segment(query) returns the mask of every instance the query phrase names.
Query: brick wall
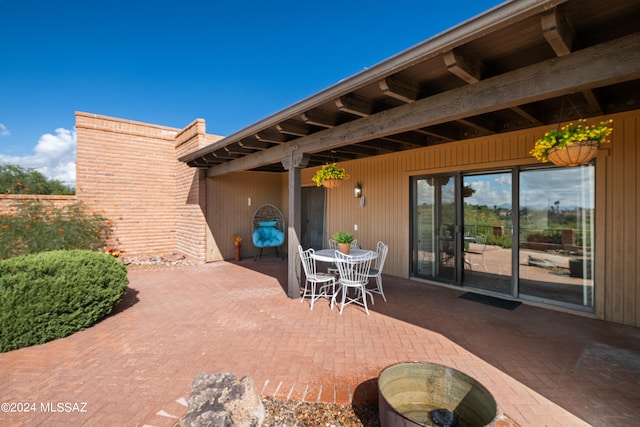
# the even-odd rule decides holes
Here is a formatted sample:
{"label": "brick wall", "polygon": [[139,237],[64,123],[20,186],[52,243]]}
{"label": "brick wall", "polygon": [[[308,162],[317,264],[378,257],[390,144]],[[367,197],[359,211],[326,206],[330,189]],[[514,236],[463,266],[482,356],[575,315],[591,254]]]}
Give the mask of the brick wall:
{"label": "brick wall", "polygon": [[36,200],[45,203],[49,203],[58,208],[73,205],[76,201],[76,196],[72,195],[43,195],[21,194],[0,194],[0,214],[7,213],[11,213],[15,211],[15,205],[18,205],[25,201]]}
{"label": "brick wall", "polygon": [[189,167],[177,160],[182,155],[220,139],[219,135],[206,135],[205,120],[198,119],[181,129],[86,113],[76,112],[77,141],[76,186],[77,199],[95,211],[101,213],[113,222],[113,239],[109,244],[126,250],[129,255],[158,255],[179,252],[198,262],[204,262],[208,229],[206,222],[206,184],[203,171]]}
{"label": "brick wall", "polygon": [[[203,170],[192,168],[181,162],[175,161],[175,176],[176,194],[175,203],[177,216],[176,221],[176,250],[199,262],[206,262],[207,227],[206,218],[206,182]],[[205,120],[197,119],[186,127],[176,136],[175,149],[175,159],[215,141],[222,138],[206,134]]]}
{"label": "brick wall", "polygon": [[175,252],[175,227],[176,217],[175,194],[175,138],[179,129],[79,112],[76,115],[77,142],[76,193],[77,199],[114,222],[114,238],[110,244],[126,250],[130,255],[159,255]]}

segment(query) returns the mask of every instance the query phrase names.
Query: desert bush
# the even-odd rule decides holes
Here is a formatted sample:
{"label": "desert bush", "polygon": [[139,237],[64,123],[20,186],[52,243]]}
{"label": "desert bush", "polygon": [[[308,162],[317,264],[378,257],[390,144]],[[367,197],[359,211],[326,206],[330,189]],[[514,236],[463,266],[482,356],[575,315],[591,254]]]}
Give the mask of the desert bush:
{"label": "desert bush", "polygon": [[102,215],[88,213],[86,209],[79,203],[59,208],[47,203],[36,200],[32,200],[15,205],[10,213],[5,213],[0,216],[0,259],[5,259],[16,256],[45,251],[68,249],[87,249],[96,250],[104,247],[109,231],[109,223]]}
{"label": "desert bush", "polygon": [[16,257],[0,261],[0,352],[3,352],[45,342],[66,336],[90,326],[110,313],[123,295],[128,284],[125,265],[108,254],[85,250],[72,250],[70,251],[52,251]]}
{"label": "desert bush", "polygon": [[543,243],[562,244],[562,236],[560,230],[547,229],[542,231],[535,231],[529,232],[526,236],[526,241],[529,242],[539,243]]}

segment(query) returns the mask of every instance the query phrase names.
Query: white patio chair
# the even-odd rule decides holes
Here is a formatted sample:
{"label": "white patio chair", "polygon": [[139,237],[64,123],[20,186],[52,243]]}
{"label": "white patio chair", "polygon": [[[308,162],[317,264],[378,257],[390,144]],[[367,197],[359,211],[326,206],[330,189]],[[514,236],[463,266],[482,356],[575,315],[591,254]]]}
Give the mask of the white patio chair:
{"label": "white patio chair", "polygon": [[381,276],[385,261],[387,256],[388,250],[388,246],[380,240],[377,244],[376,249],[378,256],[375,261],[375,265],[370,269],[368,276],[370,278],[375,278],[376,282],[376,288],[374,289],[369,288],[368,291],[373,292],[380,294],[385,302],[387,301],[383,291],[382,284],[382,280]]}
{"label": "white patio chair", "polygon": [[[340,309],[340,315],[347,304],[355,303],[363,306],[368,316],[369,313],[367,303],[367,295],[369,295],[373,304],[373,296],[366,288],[369,279],[368,275],[371,267],[372,257],[367,254],[359,256],[353,256],[344,254],[340,252],[336,252],[336,263],[340,275],[339,280],[340,290],[342,293],[342,297]],[[356,296],[349,296],[349,292],[353,290]],[[335,293],[333,299],[335,302]]]}
{"label": "white patio chair", "polygon": [[317,273],[316,261],[313,257],[314,249],[310,248],[306,251],[302,249],[302,246],[298,245],[298,250],[305,274],[305,287],[304,292],[301,298],[301,302],[305,299],[308,293],[311,298],[310,309],[312,310],[315,301],[319,298],[324,297],[331,298],[331,306],[332,310],[335,301],[336,287],[336,280],[334,276],[324,273]]}
{"label": "white patio chair", "polygon": [[[468,254],[481,255],[481,262],[486,272],[488,269],[485,260],[485,254],[484,254],[487,244],[487,235],[481,234],[477,236],[476,242],[470,244],[474,245],[472,249],[471,247],[465,251],[465,255]],[[480,263],[472,264],[471,260],[467,260],[465,256],[465,263],[468,263],[470,269],[472,270],[472,265],[478,265]]]}
{"label": "white patio chair", "polygon": [[[337,267],[334,263],[331,266],[327,268],[327,273],[336,276],[340,275],[339,274]],[[333,239],[329,239],[329,249],[333,249],[337,251],[338,249],[338,243],[337,241]]]}

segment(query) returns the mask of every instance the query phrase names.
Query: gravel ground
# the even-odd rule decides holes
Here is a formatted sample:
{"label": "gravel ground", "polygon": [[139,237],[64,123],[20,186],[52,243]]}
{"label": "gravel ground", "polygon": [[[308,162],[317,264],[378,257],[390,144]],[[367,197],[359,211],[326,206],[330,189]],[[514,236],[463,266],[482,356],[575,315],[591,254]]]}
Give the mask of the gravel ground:
{"label": "gravel ground", "polygon": [[266,414],[263,427],[323,427],[353,427],[357,426],[376,427],[380,425],[377,405],[336,405],[332,404],[300,402],[267,398],[262,398]]}
{"label": "gravel ground", "polygon": [[[378,405],[338,405],[319,403],[300,402],[263,397],[262,401],[265,409],[265,419],[261,427],[380,427]],[[180,421],[173,427],[181,427]]]}

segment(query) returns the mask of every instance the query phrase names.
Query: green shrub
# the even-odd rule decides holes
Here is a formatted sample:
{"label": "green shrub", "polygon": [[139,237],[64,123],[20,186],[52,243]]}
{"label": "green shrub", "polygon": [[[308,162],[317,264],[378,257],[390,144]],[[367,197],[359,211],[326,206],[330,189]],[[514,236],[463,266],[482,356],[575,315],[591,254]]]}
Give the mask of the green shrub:
{"label": "green shrub", "polygon": [[0,353],[61,338],[90,326],[110,313],[123,295],[128,284],[125,265],[108,254],[84,250],[72,250],[70,251],[52,251],[11,258],[0,262]]}
{"label": "green shrub", "polygon": [[109,230],[109,223],[103,216],[86,212],[82,205],[77,203],[66,207],[58,208],[52,205],[35,200],[22,203],[14,207],[14,212],[3,214],[0,218],[0,259],[5,259],[21,255],[46,251],[65,249],[89,249],[96,250],[104,247]]}
{"label": "green shrub", "polygon": [[506,234],[504,235],[498,236],[491,234],[489,234],[487,240],[487,244],[492,245],[499,246],[503,248],[511,248],[512,246],[512,239],[511,235]]}

